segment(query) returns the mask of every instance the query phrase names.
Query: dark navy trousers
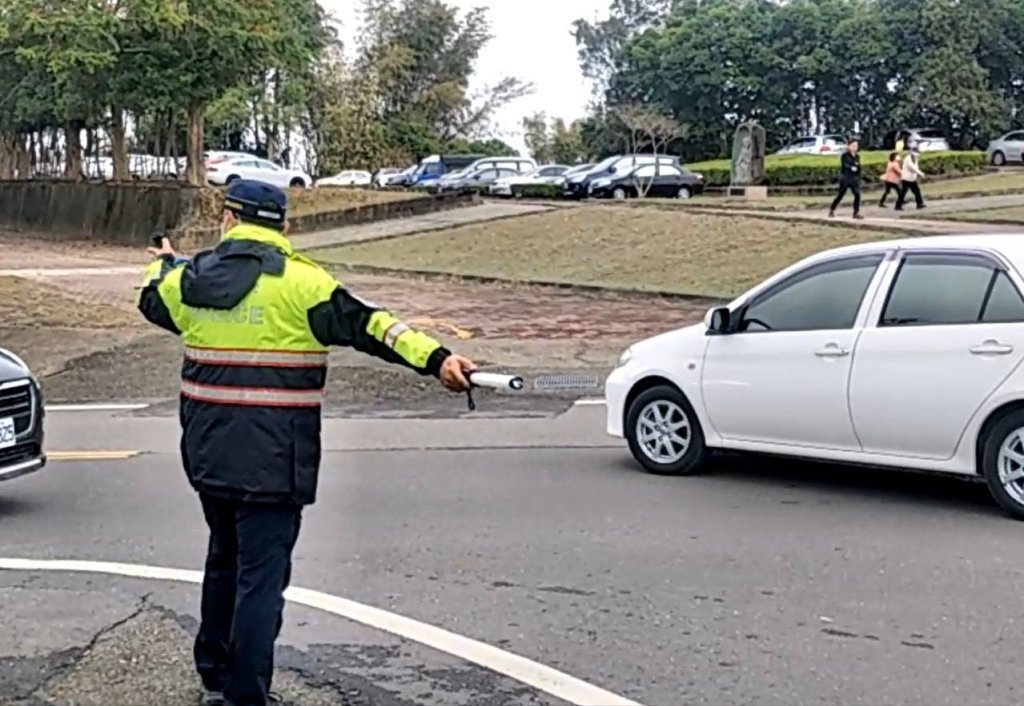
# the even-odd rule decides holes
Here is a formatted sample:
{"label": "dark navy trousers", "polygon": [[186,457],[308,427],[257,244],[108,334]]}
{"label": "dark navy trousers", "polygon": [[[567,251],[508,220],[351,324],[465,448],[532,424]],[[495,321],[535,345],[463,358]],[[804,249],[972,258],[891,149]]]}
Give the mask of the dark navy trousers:
{"label": "dark navy trousers", "polygon": [[202,592],[201,623],[194,650],[197,668],[205,689],[223,692],[227,702],[233,706],[266,706],[274,665],[274,644],[282,626],[284,602],[283,594],[290,581],[292,554],[300,530],[302,506],[231,501],[202,494],[200,498],[210,535]]}

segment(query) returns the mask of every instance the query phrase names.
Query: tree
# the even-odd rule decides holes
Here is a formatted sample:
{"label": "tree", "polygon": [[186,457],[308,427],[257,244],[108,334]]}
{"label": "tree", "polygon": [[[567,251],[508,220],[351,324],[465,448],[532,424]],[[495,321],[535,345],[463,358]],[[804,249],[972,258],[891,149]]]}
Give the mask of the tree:
{"label": "tree", "polygon": [[[662,110],[647,106],[624,106],[616,109],[615,114],[629,132],[630,151],[634,157],[641,154],[652,154],[656,156],[665,153],[672,142],[685,137],[689,130]],[[642,197],[646,195],[652,182],[636,180],[635,184],[638,194]]]}
{"label": "tree", "polygon": [[551,137],[549,133],[547,116],[541,112],[522,118],[522,125],[525,145],[531,156],[539,163],[546,163],[551,161],[553,149]]}

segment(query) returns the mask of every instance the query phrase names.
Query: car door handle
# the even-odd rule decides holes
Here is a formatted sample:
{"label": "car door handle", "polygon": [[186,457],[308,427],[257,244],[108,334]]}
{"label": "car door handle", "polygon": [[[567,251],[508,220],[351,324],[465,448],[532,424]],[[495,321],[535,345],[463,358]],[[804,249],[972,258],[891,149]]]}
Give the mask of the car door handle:
{"label": "car door handle", "polygon": [[820,349],[815,352],[816,356],[824,358],[834,358],[849,356],[849,350],[839,347],[837,344],[831,343]]}
{"label": "car door handle", "polygon": [[1006,355],[1012,353],[1014,349],[1012,345],[1002,344],[996,340],[986,340],[981,344],[970,348],[970,353],[974,355]]}

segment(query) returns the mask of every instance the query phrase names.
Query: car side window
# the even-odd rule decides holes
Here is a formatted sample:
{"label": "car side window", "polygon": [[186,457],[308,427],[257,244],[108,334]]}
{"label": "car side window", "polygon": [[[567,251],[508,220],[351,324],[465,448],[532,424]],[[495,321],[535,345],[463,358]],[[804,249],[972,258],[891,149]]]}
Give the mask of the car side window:
{"label": "car side window", "polygon": [[650,178],[656,176],[659,167],[655,164],[651,164],[649,165],[645,165],[638,168],[632,174],[633,178]]}
{"label": "car side window", "polygon": [[880,323],[882,327],[936,325],[952,325],[991,322],[1024,321],[1024,301],[1009,277],[995,262],[983,256],[966,254],[912,254],[905,257],[890,291]]}
{"label": "car side window", "polygon": [[738,331],[745,332],[834,330],[851,328],[855,322],[867,289],[883,256],[879,254],[841,259],[812,266],[792,276],[756,297],[741,312]]}
{"label": "car side window", "polygon": [[659,176],[681,176],[682,174],[681,170],[673,165],[660,164],[659,169]]}

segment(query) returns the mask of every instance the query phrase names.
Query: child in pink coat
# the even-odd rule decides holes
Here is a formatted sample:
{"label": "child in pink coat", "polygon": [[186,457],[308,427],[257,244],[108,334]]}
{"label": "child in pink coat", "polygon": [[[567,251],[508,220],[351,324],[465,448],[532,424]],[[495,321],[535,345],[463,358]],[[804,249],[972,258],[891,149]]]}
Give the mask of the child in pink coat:
{"label": "child in pink coat", "polygon": [[885,208],[885,202],[891,192],[899,196],[901,189],[902,169],[897,152],[892,152],[889,156],[889,160],[885,171],[881,177],[881,181],[885,184],[885,190],[881,197],[879,204],[879,208]]}

